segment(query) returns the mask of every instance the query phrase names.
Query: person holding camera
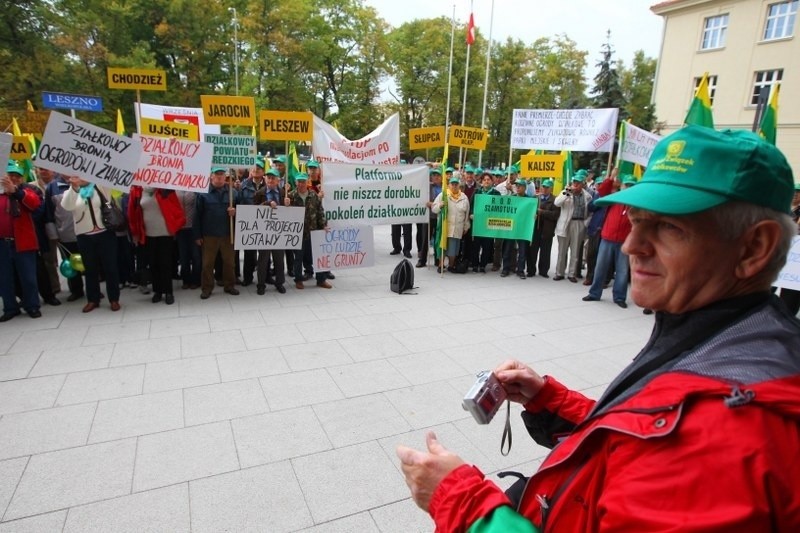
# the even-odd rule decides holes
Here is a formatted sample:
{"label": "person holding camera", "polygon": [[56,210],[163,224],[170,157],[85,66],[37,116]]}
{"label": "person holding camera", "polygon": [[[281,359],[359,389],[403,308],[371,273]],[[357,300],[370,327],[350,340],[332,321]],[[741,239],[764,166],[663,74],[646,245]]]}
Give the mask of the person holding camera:
{"label": "person holding camera", "polygon": [[675,531],[698,532],[757,531],[791,532],[800,530],[800,495],[796,489],[800,471],[800,321],[790,315],[778,297],[770,294],[770,285],[785,262],[796,228],[788,213],[794,185],[791,169],[781,151],[749,131],[718,131],[700,126],[687,126],[658,142],[640,184],[596,200],[603,205],[627,205],[632,228],[622,248],[631,260],[632,297],[638,305],[656,310],[654,329],[646,346],[596,401],[568,388],[551,376],[542,376],[520,361],[507,361],[493,371],[511,401],[522,404],[524,425],[536,442],[552,450],[532,477],[506,493],[428,434],[426,453],[399,445],[397,453],[414,501],[433,516],[438,531]]}
{"label": "person holding camera", "polygon": [[[556,267],[556,274],[553,278],[554,282],[563,280],[566,274],[570,282],[577,283],[577,278],[580,267],[579,261],[580,249],[586,236],[586,230],[590,216],[588,209],[589,204],[592,200],[592,195],[584,189],[584,173],[576,173],[571,179],[571,185],[555,198],[554,205],[561,209],[555,232],[558,242],[558,257]],[[569,251],[569,267],[567,271],[567,255]]]}

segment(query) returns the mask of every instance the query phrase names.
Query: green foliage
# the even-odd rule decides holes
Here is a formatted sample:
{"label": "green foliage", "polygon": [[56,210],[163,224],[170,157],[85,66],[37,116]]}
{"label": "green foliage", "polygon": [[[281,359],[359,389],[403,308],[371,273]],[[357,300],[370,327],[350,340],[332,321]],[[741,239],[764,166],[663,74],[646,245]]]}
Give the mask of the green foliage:
{"label": "green foliage", "polygon": [[651,100],[657,63],[656,59],[646,57],[643,51],[639,50],[635,53],[630,70],[620,64],[620,81],[624,97],[626,102],[625,109],[632,123],[641,128],[651,131],[656,127],[655,103],[651,104]]}

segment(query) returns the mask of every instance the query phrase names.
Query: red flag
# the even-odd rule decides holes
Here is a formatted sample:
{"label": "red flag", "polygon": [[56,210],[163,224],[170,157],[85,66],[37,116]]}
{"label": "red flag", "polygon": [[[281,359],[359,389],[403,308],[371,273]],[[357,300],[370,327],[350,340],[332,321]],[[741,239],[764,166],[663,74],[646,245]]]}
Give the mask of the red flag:
{"label": "red flag", "polygon": [[466,40],[466,45],[471,46],[475,41],[475,27],[473,15],[471,12],[467,29]]}

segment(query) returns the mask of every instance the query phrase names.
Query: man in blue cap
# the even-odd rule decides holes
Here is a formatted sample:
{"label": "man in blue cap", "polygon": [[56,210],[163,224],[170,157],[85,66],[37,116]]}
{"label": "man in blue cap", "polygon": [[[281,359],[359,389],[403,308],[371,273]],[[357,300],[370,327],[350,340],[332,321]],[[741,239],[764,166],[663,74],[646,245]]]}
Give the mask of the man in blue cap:
{"label": "man in blue cap", "polygon": [[396,451],[415,502],[430,513],[439,531],[530,531],[800,531],[800,493],[794,489],[800,476],[800,321],[789,314],[779,298],[770,294],[770,285],[786,261],[797,228],[788,215],[794,176],[785,158],[777,148],[748,131],[718,131],[702,126],[686,126],[656,144],[643,179],[636,185],[597,200],[600,204],[628,206],[632,228],[622,249],[630,257],[633,301],[656,312],[654,329],[646,345],[596,402],[518,361],[503,362],[493,372],[511,401],[522,403],[524,424],[537,443],[552,449],[532,478],[522,480],[513,501],[474,467],[450,452],[429,432],[427,453],[402,446]]}

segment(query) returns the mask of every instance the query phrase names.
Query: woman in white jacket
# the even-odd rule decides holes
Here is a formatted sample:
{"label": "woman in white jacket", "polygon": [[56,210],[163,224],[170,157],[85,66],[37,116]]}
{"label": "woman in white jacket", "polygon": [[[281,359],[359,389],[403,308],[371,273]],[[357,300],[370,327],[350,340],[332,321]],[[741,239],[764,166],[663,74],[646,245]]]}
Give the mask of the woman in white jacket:
{"label": "woman in white jacket", "polygon": [[[447,247],[445,254],[448,258],[448,271],[454,272],[457,257],[459,253],[462,236],[467,233],[470,227],[469,215],[471,210],[468,197],[461,191],[459,178],[454,177],[449,180],[448,189],[438,195],[430,206],[433,212],[439,214],[443,205],[443,194],[447,194]],[[443,262],[440,262],[438,272],[442,272]]]}
{"label": "woman in white jacket", "polygon": [[69,179],[70,188],[62,195],[61,204],[65,210],[72,212],[78,244],[85,269],[87,302],[83,309],[84,314],[98,308],[101,297],[99,279],[101,266],[105,277],[106,289],[112,311],[117,311],[121,308],[119,303],[120,291],[117,255],[117,240],[114,232],[106,229],[103,223],[101,209],[102,202],[95,185],[74,176]]}

